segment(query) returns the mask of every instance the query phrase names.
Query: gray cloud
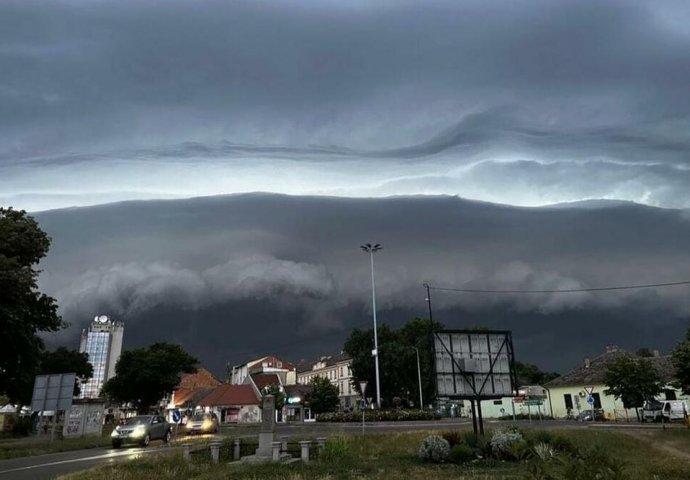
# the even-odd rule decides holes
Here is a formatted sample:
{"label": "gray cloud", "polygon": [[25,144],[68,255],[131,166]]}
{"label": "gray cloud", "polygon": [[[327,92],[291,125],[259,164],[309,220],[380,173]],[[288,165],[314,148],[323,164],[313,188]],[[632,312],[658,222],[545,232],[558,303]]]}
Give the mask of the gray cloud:
{"label": "gray cloud", "polygon": [[[0,63],[0,201],[34,209],[101,203],[106,198],[179,197],[253,191],[347,195],[411,194],[399,180],[423,175],[440,178],[433,193],[464,194],[456,182],[457,170],[481,163],[505,167],[504,176],[527,165],[557,164],[559,168],[525,168],[523,187],[504,190],[493,175],[469,178],[475,198],[525,205],[533,188],[544,204],[591,198],[591,190],[581,184],[569,185],[571,169],[593,179],[619,165],[619,178],[596,189],[595,195],[676,207],[687,206],[687,181],[673,173],[688,169],[690,101],[685,93],[690,80],[690,37],[680,25],[690,17],[683,2],[574,1],[516,3],[510,2],[318,2],[303,0],[286,4],[271,2],[167,2],[164,9],[156,2],[4,2],[0,7]],[[639,183],[639,191],[620,189],[620,184]],[[554,179],[559,189],[543,186]],[[666,192],[660,192],[662,182],[670,182]]]}
{"label": "gray cloud", "polygon": [[[427,311],[421,284],[479,289],[519,289],[544,290],[686,280],[690,229],[687,212],[621,203],[543,208],[516,208],[445,197],[405,197],[373,200],[265,195],[241,195],[177,201],[132,202],[79,209],[57,210],[36,215],[55,241],[51,253],[44,261],[41,287],[58,298],[64,317],[75,326],[60,340],[65,342],[96,313],[110,313],[127,322],[131,345],[163,337],[183,343],[217,368],[227,360],[240,359],[249,351],[259,353],[274,349],[295,359],[339,349],[349,327],[369,325],[371,312],[369,263],[357,245],[367,241],[383,242],[384,250],[376,256],[377,301],[381,320],[395,325]],[[665,349],[683,332],[688,310],[687,287],[595,293],[508,295],[431,292],[437,317],[453,328],[480,325],[512,329],[524,345],[543,338],[563,351],[556,364],[602,348],[602,341],[634,346],[650,343]],[[528,360],[545,361],[547,353],[533,349],[523,351]],[[597,333],[582,345],[573,341],[585,327]]]}

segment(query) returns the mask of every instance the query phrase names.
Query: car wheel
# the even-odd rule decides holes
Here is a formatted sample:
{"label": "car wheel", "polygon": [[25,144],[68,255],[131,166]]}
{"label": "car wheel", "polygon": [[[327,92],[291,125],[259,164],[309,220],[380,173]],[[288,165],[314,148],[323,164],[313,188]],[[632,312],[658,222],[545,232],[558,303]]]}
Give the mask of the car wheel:
{"label": "car wheel", "polygon": [[121,447],[122,443],[120,440],[113,440],[112,443],[112,447],[115,449],[117,449]]}
{"label": "car wheel", "polygon": [[149,445],[150,441],[150,434],[147,433],[144,437],[141,442],[141,446],[143,447],[147,447]]}
{"label": "car wheel", "polygon": [[165,443],[168,443],[171,439],[171,433],[169,429],[168,432],[167,430],[163,439]]}

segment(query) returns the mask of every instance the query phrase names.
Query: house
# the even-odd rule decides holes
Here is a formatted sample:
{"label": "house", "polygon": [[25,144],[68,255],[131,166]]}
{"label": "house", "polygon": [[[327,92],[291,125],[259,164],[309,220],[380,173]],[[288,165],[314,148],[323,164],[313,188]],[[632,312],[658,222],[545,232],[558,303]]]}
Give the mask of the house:
{"label": "house", "polygon": [[[550,413],[556,418],[565,418],[571,415],[577,416],[580,411],[592,408],[587,402],[588,395],[590,388],[594,408],[603,410],[605,417],[610,420],[637,420],[635,409],[625,409],[621,401],[605,393],[604,375],[608,365],[625,351],[616,346],[607,346],[605,352],[592,359],[587,358],[579,365],[567,373],[551,381],[544,385],[547,390],[550,404]],[[661,355],[655,350],[652,357],[648,358],[666,385],[665,389],[660,397],[667,400],[680,399],[687,399],[681,392],[670,385],[673,381],[675,373],[671,357],[667,355]]]}
{"label": "house", "polygon": [[297,383],[303,385],[308,385],[311,380],[317,376],[328,378],[339,390],[340,403],[342,408],[354,408],[358,405],[359,395],[355,389],[352,371],[352,358],[345,353],[341,353],[333,356],[324,356],[315,362],[307,362],[299,364],[297,370]]}
{"label": "house", "polygon": [[[519,386],[515,396],[481,401],[482,414],[483,418],[499,418],[523,415],[532,416],[536,418],[550,414],[550,408],[548,404],[548,393],[545,387],[537,385]],[[464,404],[465,414],[471,415],[469,401]]]}
{"label": "house", "polygon": [[233,366],[229,376],[229,384],[238,385],[244,384],[246,379],[250,374],[263,373],[270,373],[279,375],[283,385],[296,384],[296,379],[295,366],[291,363],[278,358],[274,356],[267,356],[252,360],[240,365]]}
{"label": "house", "polygon": [[199,401],[199,405],[207,412],[216,414],[221,423],[255,423],[261,421],[261,399],[254,386],[247,384],[240,385],[222,384],[212,390]]}
{"label": "house", "polygon": [[169,420],[171,420],[172,410],[177,409],[187,410],[191,412],[200,409],[200,401],[221,383],[213,374],[204,368],[198,368],[197,372],[183,375],[180,382],[170,395],[166,409],[169,414]]}

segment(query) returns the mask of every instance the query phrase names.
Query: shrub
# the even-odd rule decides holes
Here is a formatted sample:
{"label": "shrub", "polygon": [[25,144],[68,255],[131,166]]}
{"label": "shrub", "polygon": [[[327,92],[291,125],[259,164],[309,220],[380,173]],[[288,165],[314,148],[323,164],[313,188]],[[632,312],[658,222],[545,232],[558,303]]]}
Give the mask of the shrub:
{"label": "shrub", "polygon": [[[407,421],[434,420],[442,417],[438,414],[431,411],[409,410],[397,409],[395,410],[365,410],[364,414],[366,422],[381,421]],[[362,421],[362,411],[354,411],[352,412],[324,413],[317,415],[317,422],[357,423]]]}
{"label": "shrub", "polygon": [[546,443],[540,443],[542,442],[534,444],[533,449],[534,453],[540,460],[544,461],[548,461],[552,459],[556,456],[556,451],[550,444]]}
{"label": "shrub", "polygon": [[460,464],[476,459],[476,450],[468,445],[461,443],[459,443],[454,445],[451,449],[449,458],[452,463]]}
{"label": "shrub", "polygon": [[350,456],[350,445],[348,440],[344,437],[332,437],[327,440],[323,450],[320,455],[319,459],[322,461],[332,463],[340,463],[349,458]]}
{"label": "shrub", "polygon": [[451,448],[459,444],[463,443],[463,434],[458,430],[453,430],[447,431],[442,432],[441,436],[448,442]]}
{"label": "shrub", "polygon": [[427,461],[435,463],[443,463],[449,458],[450,452],[450,447],[448,441],[437,435],[432,435],[425,438],[422,442],[418,451],[418,458],[423,461]]}
{"label": "shrub", "polygon": [[492,436],[490,443],[492,454],[497,458],[514,458],[514,451],[512,450],[516,444],[522,443],[526,444],[521,433],[513,431],[514,432],[509,431],[497,430]]}

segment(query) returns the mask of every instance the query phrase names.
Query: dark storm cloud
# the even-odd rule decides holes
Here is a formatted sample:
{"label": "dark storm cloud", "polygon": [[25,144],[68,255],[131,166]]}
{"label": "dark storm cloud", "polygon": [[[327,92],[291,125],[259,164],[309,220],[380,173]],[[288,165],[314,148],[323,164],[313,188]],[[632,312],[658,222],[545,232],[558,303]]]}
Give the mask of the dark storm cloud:
{"label": "dark storm cloud", "polygon": [[[51,253],[42,266],[41,287],[58,298],[63,314],[73,327],[54,341],[76,343],[76,332],[95,314],[108,313],[127,322],[127,345],[139,345],[162,338],[179,341],[218,370],[227,360],[240,361],[250,354],[280,353],[296,360],[339,350],[350,327],[370,325],[369,261],[357,246],[365,241],[383,242],[384,250],[376,255],[377,297],[381,319],[394,325],[427,312],[421,283],[472,288],[547,290],[681,280],[687,279],[690,220],[686,212],[625,204],[568,206],[539,209],[514,208],[450,198],[347,199],[266,195],[240,195],[189,200],[134,202],[40,213],[36,217],[54,239]],[[667,348],[684,331],[688,309],[687,286],[666,289],[597,293],[511,295],[432,293],[437,318],[453,328],[483,325],[514,330],[522,358],[564,368],[584,354],[594,353],[606,343]]]}
{"label": "dark storm cloud", "polygon": [[[240,1],[164,2],[7,1],[0,5],[0,203],[18,202],[34,210],[72,204],[99,203],[101,198],[148,198],[174,195],[169,186],[182,176],[193,178],[176,188],[177,196],[263,190],[287,192],[374,195],[384,190],[406,195],[417,191],[393,188],[422,174],[446,179],[434,193],[453,193],[517,204],[529,194],[530,184],[543,185],[555,168],[528,169],[520,192],[495,198],[500,189],[492,176],[460,178],[454,170],[486,162],[507,177],[515,160],[583,170],[588,178],[621,164],[619,178],[597,195],[678,207],[689,206],[688,185],[673,174],[689,167],[690,85],[690,36],[685,29],[690,13],[685,2],[572,1],[496,2],[319,2],[302,0],[294,2]],[[567,185],[568,176],[558,176],[559,190],[540,187],[536,196],[546,203],[590,198],[589,190]],[[289,188],[267,182],[263,167],[277,161],[295,162],[302,170]],[[139,167],[147,172],[147,185],[129,186],[128,178],[140,176]],[[317,178],[325,161],[333,171],[331,179]],[[660,193],[657,178],[673,185],[672,191]],[[639,191],[620,187],[639,181]],[[218,183],[217,179],[234,179],[235,183]]]}

